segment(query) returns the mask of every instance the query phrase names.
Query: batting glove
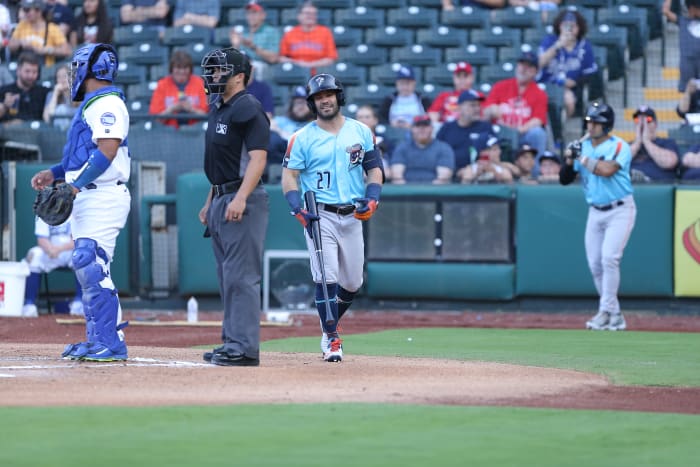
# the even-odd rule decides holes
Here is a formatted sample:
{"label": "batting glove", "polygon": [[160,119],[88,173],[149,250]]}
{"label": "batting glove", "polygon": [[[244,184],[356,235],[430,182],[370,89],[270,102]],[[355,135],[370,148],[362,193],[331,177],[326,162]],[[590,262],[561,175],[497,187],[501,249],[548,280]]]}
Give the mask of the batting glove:
{"label": "batting glove", "polygon": [[565,157],[573,159],[577,159],[581,156],[581,152],[582,146],[580,141],[573,141],[568,144],[566,148],[564,153]]}
{"label": "batting glove", "polygon": [[354,215],[354,217],[362,221],[366,221],[370,219],[376,210],[378,205],[378,201],[374,199],[370,198],[354,198],[353,201],[355,202],[356,208]]}
{"label": "batting glove", "polygon": [[319,220],[320,218],[319,216],[311,214],[306,210],[299,208],[295,208],[291,213],[300,223],[306,230],[310,237],[312,237],[312,233],[311,228],[313,222]]}

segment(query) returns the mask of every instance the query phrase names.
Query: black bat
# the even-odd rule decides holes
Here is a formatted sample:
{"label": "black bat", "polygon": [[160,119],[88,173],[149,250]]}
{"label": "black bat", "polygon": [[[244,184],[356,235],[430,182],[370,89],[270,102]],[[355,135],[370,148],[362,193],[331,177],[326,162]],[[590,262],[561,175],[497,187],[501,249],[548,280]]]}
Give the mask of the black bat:
{"label": "black bat", "polygon": [[[321,271],[323,295],[325,303],[326,313],[326,317],[325,321],[327,325],[331,325],[335,323],[336,319],[331,309],[328,295],[324,261],[319,220],[311,221],[311,234],[315,250]],[[308,212],[318,218],[318,211],[314,192],[310,190],[304,193],[304,199]]]}

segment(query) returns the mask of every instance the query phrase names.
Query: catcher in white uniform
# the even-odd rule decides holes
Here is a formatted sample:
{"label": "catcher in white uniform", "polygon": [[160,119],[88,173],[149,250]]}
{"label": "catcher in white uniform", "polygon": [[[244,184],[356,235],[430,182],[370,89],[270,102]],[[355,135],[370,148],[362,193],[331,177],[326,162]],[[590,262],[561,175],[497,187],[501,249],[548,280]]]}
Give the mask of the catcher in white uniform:
{"label": "catcher in white uniform", "polygon": [[[112,85],[118,70],[117,52],[111,45],[98,43],[84,46],[75,51],[71,65],[71,94],[73,101],[82,102],[71,123],[61,163],[35,174],[31,182],[34,189],[41,190],[58,180],[65,180],[66,184],[56,191],[59,195],[69,193],[67,197],[52,201],[50,205],[70,210],[72,204],[71,224],[75,246],[72,258],[73,265],[83,290],[83,300],[86,323],[86,341],[67,345],[62,355],[65,359],[97,361],[127,360],[127,349],[121,329],[127,324],[120,324],[121,310],[116,288],[111,279],[109,265],[113,258],[116,240],[120,230],[125,225],[130,208],[130,195],[126,185],[130,174],[130,158],[127,145],[129,118],[123,92]],[[42,206],[35,205],[35,212],[42,213]]]}
{"label": "catcher in white uniform", "polygon": [[[38,244],[30,249],[25,258],[31,272],[25,282],[25,297],[22,315],[26,317],[38,317],[38,310],[36,304],[41,282],[41,274],[50,272],[61,267],[72,267],[72,255],[74,244],[71,233],[69,220],[57,226],[50,226],[38,217],[35,221],[35,234]],[[70,315],[85,316],[81,299],[82,291],[80,284],[76,279],[76,289],[75,296],[70,305]]]}

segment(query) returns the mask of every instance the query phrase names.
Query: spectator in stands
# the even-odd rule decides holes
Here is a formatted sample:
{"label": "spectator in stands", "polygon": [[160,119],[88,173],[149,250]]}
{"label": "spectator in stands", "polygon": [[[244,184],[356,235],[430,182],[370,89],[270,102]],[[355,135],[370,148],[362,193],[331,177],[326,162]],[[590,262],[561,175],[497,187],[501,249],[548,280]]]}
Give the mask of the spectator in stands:
{"label": "spectator in stands", "polygon": [[683,92],[689,80],[700,75],[700,0],[681,0],[675,12],[672,7],[674,2],[670,0],[664,0],[662,8],[663,13],[670,21],[678,23],[679,31],[679,42],[680,58],[679,62],[680,74],[678,85],[679,92]]}
{"label": "spectator in stands", "polygon": [[46,101],[43,112],[43,120],[47,123],[65,131],[69,126],[73,117],[77,110],[78,103],[72,101],[69,81],[70,67],[67,65],[62,65],[56,71],[54,88],[47,94]]}
{"label": "spectator in stands", "polygon": [[[192,119],[192,114],[203,115],[208,113],[209,107],[203,79],[199,76],[193,74],[193,63],[191,55],[183,50],[175,49],[171,55],[169,66],[169,75],[159,80],[151,98],[149,109],[149,113],[153,115],[173,117],[163,120],[164,124],[178,128],[182,125],[194,124],[198,119]],[[177,114],[190,114],[189,118],[176,117]]]}
{"label": "spectator in stands", "polygon": [[519,134],[519,144],[526,143],[537,149],[539,155],[546,149],[547,133],[544,128],[547,123],[547,108],[548,98],[546,93],[540,89],[535,81],[535,77],[538,71],[538,60],[536,55],[530,51],[522,54],[518,60],[515,71],[515,77],[499,81],[494,84],[483,105],[483,117],[495,123],[506,126],[516,130]]}
{"label": "spectator in stands", "polygon": [[73,10],[65,4],[60,1],[62,0],[45,0],[44,12],[44,16],[46,20],[59,26],[65,37],[69,40],[70,33],[74,28],[75,16],[74,18]]}
{"label": "spectator in stands", "polygon": [[489,123],[481,120],[481,104],[485,97],[480,92],[473,90],[466,90],[461,93],[458,99],[459,116],[456,120],[444,123],[437,133],[436,138],[449,144],[452,148],[455,155],[456,179],[461,181],[462,173],[466,167],[476,160],[478,151],[475,145],[482,135],[486,134],[495,135],[496,129]]}
{"label": "spectator in stands", "polygon": [[695,78],[689,80],[682,95],[681,95],[679,103],[677,107],[677,112],[680,117],[688,121],[687,114],[700,113],[700,78]]}
{"label": "spectator in stands", "polygon": [[258,78],[258,72],[254,64],[251,71],[251,77],[246,88],[246,91],[256,97],[261,104],[263,109],[271,121],[274,115],[274,96],[272,88],[267,82],[263,81]]}
{"label": "spectator in stands", "polygon": [[299,8],[297,19],[299,24],[284,33],[281,40],[279,50],[279,61],[283,63],[292,63],[296,65],[309,68],[312,75],[316,73],[315,68],[331,65],[337,60],[338,55],[332,32],[329,28],[317,22],[318,11],[311,1],[304,1]]}
{"label": "spectator in stands", "polygon": [[454,90],[441,92],[433,101],[429,107],[428,112],[434,123],[438,124],[457,119],[459,115],[458,103],[457,102],[460,95],[463,91],[471,89],[475,80],[472,67],[468,62],[458,62],[453,73],[453,80]]}
{"label": "spectator in stands", "polygon": [[519,148],[515,155],[514,165],[518,168],[518,180],[523,183],[536,183],[537,177],[532,173],[535,166],[537,151],[536,149],[527,144],[522,144]]}
{"label": "spectator in stands", "polygon": [[277,132],[283,139],[288,140],[292,134],[304,126],[309,122],[315,118],[308,105],[306,99],[306,91],[304,86],[297,86],[294,90],[290,99],[285,115],[275,116],[271,122],[271,129]]}
{"label": "spectator in stands", "polygon": [[[456,2],[459,6],[470,6],[482,8],[496,9],[506,7],[508,2],[505,0],[460,0]],[[442,6],[443,10],[448,11],[453,11],[455,8],[454,2],[451,0],[442,0]]]}
{"label": "spectator in stands", "polygon": [[470,164],[463,170],[461,178],[461,183],[509,183],[513,181],[514,175],[513,175],[517,168],[511,164],[500,161],[501,149],[498,138],[492,135],[484,134],[479,139],[476,145],[478,153],[477,159]]}
{"label": "spectator in stands", "polygon": [[138,24],[158,29],[162,34],[167,26],[167,20],[170,7],[168,0],[122,0],[120,11],[120,25]]}
{"label": "spectator in stands", "polygon": [[[250,1],[245,5],[247,25],[236,25],[230,29],[230,35],[231,45],[245,53],[255,62],[262,62],[265,64],[273,64],[278,62],[279,58],[279,45],[281,38],[280,32],[277,28],[266,23],[266,10],[256,1]],[[257,65],[258,73],[262,72],[261,66]]]}
{"label": "spectator in stands", "polygon": [[561,166],[561,160],[556,154],[546,149],[539,157],[539,175],[536,180],[540,183],[554,183],[559,184],[559,173]]}
{"label": "spectator in stands", "polygon": [[15,82],[0,88],[0,123],[5,125],[19,123],[23,121],[42,120],[44,106],[49,89],[38,84],[41,57],[31,51],[21,52],[18,62]]}
{"label": "spectator in stands", "polygon": [[673,139],[658,138],[656,134],[657,128],[657,117],[655,112],[650,106],[642,105],[635,112],[633,116],[635,127],[635,140],[629,144],[632,156],[631,169],[633,181],[640,181],[642,174],[645,181],[660,181],[673,182],[676,177],[676,169],[679,162],[678,147]]}
{"label": "spectator in stands", "polygon": [[113,23],[108,13],[107,4],[107,0],[83,0],[83,6],[81,11],[76,18],[75,30],[71,33],[70,40],[72,46],[77,47],[85,44],[104,43],[111,43],[113,38]]}
{"label": "spectator in stands", "polygon": [[22,0],[20,4],[25,15],[24,19],[20,20],[14,30],[8,44],[9,49],[13,53],[28,51],[43,57],[43,64],[50,66],[54,64],[57,58],[61,59],[71,54],[73,50],[58,25],[46,21],[43,16],[43,2],[39,0]]}
{"label": "spectator in stands", "polygon": [[433,131],[430,115],[425,114],[414,117],[411,128],[411,140],[398,143],[391,157],[391,164],[392,184],[418,183],[446,184],[451,182],[455,166],[454,154],[451,147],[447,143],[434,139],[432,135]]}
{"label": "spectator in stands", "polygon": [[681,157],[681,179],[685,181],[695,180],[696,181],[700,180],[700,143],[696,143],[690,147],[686,153]]}
{"label": "spectator in stands", "polygon": [[581,94],[581,88],[589,77],[598,71],[598,67],[595,61],[592,44],[586,39],[587,25],[585,19],[579,12],[565,9],[556,16],[553,22],[553,33],[545,36],[539,47],[539,64],[540,70],[536,80],[541,83],[551,83],[564,87],[563,99],[564,107],[568,117],[574,116],[577,98]]}
{"label": "spectator in stands", "polygon": [[177,0],[173,15],[173,26],[177,27],[186,25],[199,26],[209,28],[215,28],[219,21],[220,9],[220,0]]}
{"label": "spectator in stands", "polygon": [[[61,267],[72,267],[72,257],[74,246],[74,242],[72,238],[70,220],[56,226],[50,226],[36,216],[35,223],[35,235],[37,239],[37,245],[31,248],[23,260],[28,264],[30,273],[25,282],[25,293],[22,317],[38,317],[38,310],[36,305],[41,283],[41,276]],[[75,294],[70,306],[70,315],[84,316],[84,309],[82,301],[82,287],[76,277],[75,284]]]}
{"label": "spectator in stands", "polygon": [[396,142],[385,136],[386,126],[379,123],[378,113],[374,107],[370,105],[362,105],[357,110],[355,114],[355,119],[367,125],[372,130],[375,137],[375,146],[381,153],[384,170],[386,179],[391,179],[389,159]]}
{"label": "spectator in stands", "polygon": [[10,11],[4,4],[0,4],[0,40],[2,47],[6,47],[6,41],[8,41],[11,35],[13,22],[11,18]]}
{"label": "spectator in stands", "polygon": [[413,68],[409,66],[401,66],[397,71],[395,85],[397,90],[385,98],[380,107],[379,112],[380,122],[387,123],[394,127],[408,129],[411,127],[412,120],[417,115],[421,115],[425,113],[430,104],[430,100],[424,97],[418,92],[416,92],[416,83],[415,74]]}

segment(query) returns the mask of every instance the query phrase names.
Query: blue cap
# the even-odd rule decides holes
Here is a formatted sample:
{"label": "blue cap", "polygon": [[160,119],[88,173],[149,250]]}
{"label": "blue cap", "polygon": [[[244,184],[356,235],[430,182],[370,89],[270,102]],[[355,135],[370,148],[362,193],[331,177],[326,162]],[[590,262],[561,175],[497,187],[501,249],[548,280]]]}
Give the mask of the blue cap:
{"label": "blue cap", "polygon": [[415,75],[413,70],[412,67],[408,66],[401,66],[397,71],[396,78],[397,80],[402,79],[415,80]]}
{"label": "blue cap", "polygon": [[480,152],[493,146],[494,145],[499,143],[499,139],[492,134],[484,133],[479,136],[475,143],[475,147],[478,152]]}
{"label": "blue cap", "polygon": [[539,67],[539,64],[538,59],[536,54],[532,52],[525,52],[519,57],[518,62],[524,62],[529,64],[537,68]]}
{"label": "blue cap", "polygon": [[462,92],[459,96],[458,100],[458,104],[469,101],[483,101],[485,98],[483,94],[477,91],[469,89],[471,90],[466,90]]}
{"label": "blue cap", "polygon": [[548,150],[545,150],[540,154],[539,159],[540,163],[543,159],[549,159],[554,161],[560,164],[561,162],[559,157],[554,153]]}

